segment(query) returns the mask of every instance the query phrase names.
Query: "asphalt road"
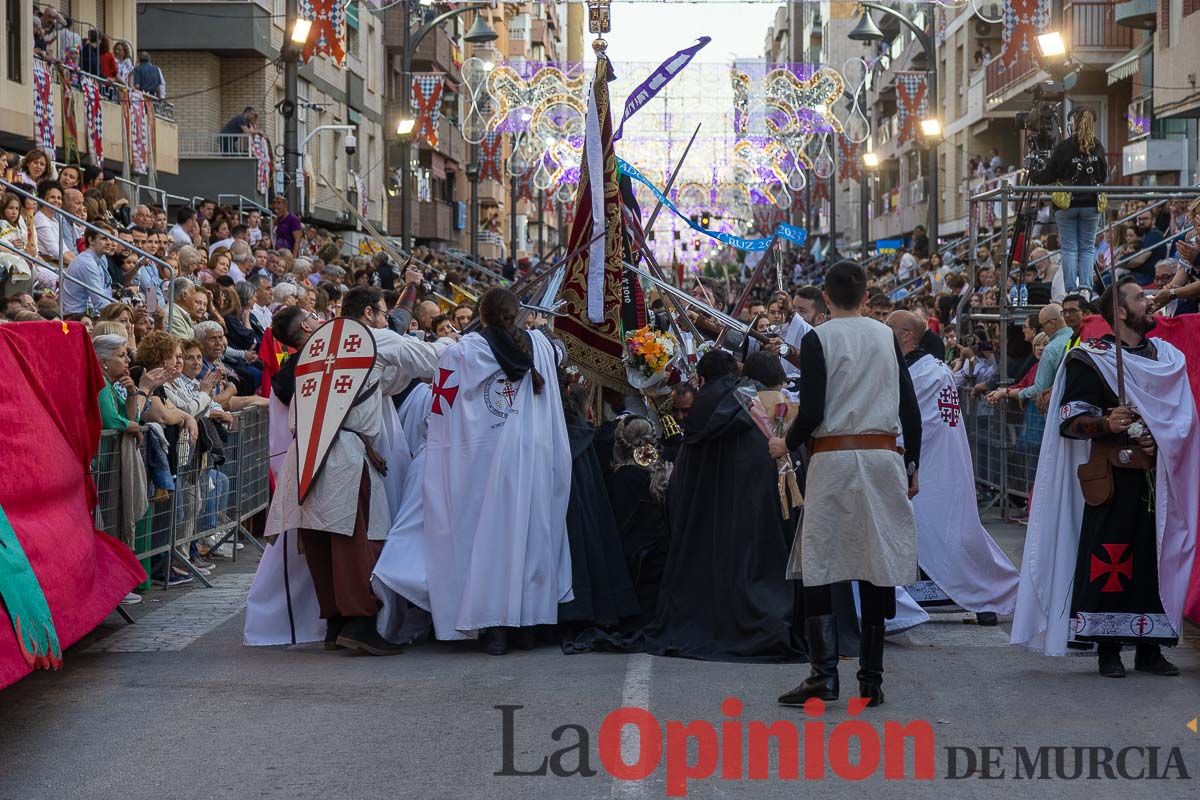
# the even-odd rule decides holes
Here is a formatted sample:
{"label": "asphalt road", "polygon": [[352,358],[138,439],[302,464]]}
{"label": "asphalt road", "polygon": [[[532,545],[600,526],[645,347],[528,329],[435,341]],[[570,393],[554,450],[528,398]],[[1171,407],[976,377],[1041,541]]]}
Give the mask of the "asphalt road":
{"label": "asphalt road", "polygon": [[[67,654],[64,671],[34,675],[0,694],[0,800],[182,800],[218,798],[659,798],[667,796],[784,798],[812,790],[814,797],[926,797],[1171,798],[1197,795],[1200,738],[1185,726],[1200,713],[1200,653],[1192,637],[1170,655],[1186,672],[1174,680],[1133,673],[1121,682],[1098,677],[1092,657],[1044,658],[1007,645],[1007,629],[964,625],[962,612],[947,613],[891,642],[885,656],[887,704],[861,714],[870,724],[865,748],[838,725],[849,718],[845,696],[819,719],[775,705],[774,698],[808,673],[805,665],[736,665],[615,654],[563,655],[553,647],[492,658],[470,648],[427,644],[390,659],[328,653],[314,646],[256,649],[241,646],[242,602],[253,558],[218,568],[217,588],[152,594],[131,627],[114,618]],[[752,721],[824,722],[827,760],[824,777],[804,779],[805,756],[800,756],[801,781],[781,779],[787,765],[771,754],[766,779],[745,778],[753,760],[722,759],[739,752],[733,720],[748,740]],[[932,780],[915,780],[911,743],[904,780],[887,780],[881,765],[860,782],[845,778],[881,734],[888,754],[886,720],[928,726],[934,760]],[[650,735],[642,751],[629,726],[622,741],[603,720],[621,705],[646,707],[663,731],[661,762],[644,781],[613,780],[604,765],[623,749],[626,763],[653,756]],[[1018,559],[1024,529],[996,523],[990,526],[1002,546]],[[574,775],[496,775],[506,770],[533,773],[557,749],[553,767]],[[1112,748],[1105,777],[1104,750],[1082,751],[1082,776],[1071,780],[1078,747]],[[1050,778],[1031,780],[1018,747],[1025,747],[1035,775],[1045,763]],[[843,696],[854,683],[855,662],[842,661]],[[820,753],[819,741],[801,726],[805,754]],[[684,779],[685,765],[702,770],[711,761],[712,777]],[[1167,779],[1121,778],[1146,771],[1154,747],[1154,771]],[[1038,747],[1062,747],[1064,776],[1057,774],[1054,751],[1036,752]],[[512,706],[510,745],[505,746],[504,713],[496,706]],[[742,713],[723,714],[722,700],[739,698]],[[678,724],[697,720],[690,746]],[[587,736],[585,764],[579,759],[580,736]],[[1095,757],[1097,779],[1088,778]]]}

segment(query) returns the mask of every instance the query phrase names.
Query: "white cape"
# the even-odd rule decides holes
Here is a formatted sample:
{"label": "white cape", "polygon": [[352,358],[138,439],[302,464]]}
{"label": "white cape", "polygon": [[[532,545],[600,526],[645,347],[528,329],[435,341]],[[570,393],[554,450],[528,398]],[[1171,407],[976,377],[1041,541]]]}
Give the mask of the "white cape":
{"label": "white cape", "polygon": [[[895,587],[896,597],[896,613],[894,617],[885,620],[885,635],[897,634],[929,621],[930,616],[909,594],[904,587]],[[852,581],[852,592],[855,605],[855,609],[861,624],[861,602],[857,581]]]}
{"label": "white cape", "polygon": [[943,362],[927,354],[909,368],[922,418],[922,434],[920,468],[920,491],[912,500],[918,530],[918,563],[936,586],[927,588],[922,581],[907,588],[918,601],[926,599],[925,588],[939,589],[957,605],[969,611],[1012,615],[1016,602],[1019,572],[981,524],[974,490],[972,460],[953,374]]}
{"label": "white cape", "polygon": [[515,383],[508,382],[483,335],[470,333],[440,356],[425,456],[424,506],[429,598],[437,639],[475,638],[481,629],[499,626],[515,627],[557,623],[558,603],[573,599],[566,518],[571,476],[571,459],[560,395],[555,386],[557,353],[543,333],[531,332],[535,365],[547,382],[542,392],[535,395],[530,374]]}
{"label": "white cape", "polygon": [[[1141,414],[1157,443],[1155,499],[1159,588],[1166,621],[1182,634],[1181,617],[1195,552],[1197,513],[1200,508],[1200,433],[1183,354],[1165,341],[1156,338],[1157,362],[1126,352],[1124,358],[1126,393],[1131,404]],[[1070,634],[1072,592],[1084,502],[1075,470],[1090,457],[1090,442],[1061,437],[1058,425],[1048,421],[1043,437],[1027,534],[1011,641],[1050,655],[1065,655]],[[1091,342],[1080,344],[1110,387],[1116,386],[1115,350],[1095,348]],[[1065,368],[1059,367],[1049,406],[1051,410],[1062,407]]]}
{"label": "white cape", "polygon": [[[299,551],[298,537],[294,531],[288,531],[274,538],[263,553],[247,596],[244,629],[244,645],[263,646],[306,643],[324,640],[327,624],[320,617],[319,606],[305,558]],[[288,425],[288,408],[272,392],[269,402],[268,442],[272,473],[277,474],[293,438]]]}
{"label": "white cape", "polygon": [[401,503],[394,517],[389,535],[372,575],[372,589],[382,605],[376,622],[379,634],[393,643],[405,644],[427,631],[428,613],[418,620],[414,618],[405,601],[417,606],[426,612],[430,611],[424,536],[423,489],[425,470],[425,439],[426,423],[433,397],[428,385],[422,384],[414,388],[399,409],[400,418],[413,448],[413,459],[406,476]]}

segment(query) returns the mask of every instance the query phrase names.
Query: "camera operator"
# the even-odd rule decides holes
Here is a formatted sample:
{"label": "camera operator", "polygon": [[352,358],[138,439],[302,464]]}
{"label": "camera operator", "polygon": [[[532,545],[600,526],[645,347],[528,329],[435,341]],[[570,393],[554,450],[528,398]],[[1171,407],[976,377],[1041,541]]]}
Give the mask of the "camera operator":
{"label": "camera operator", "polygon": [[[1105,183],[1108,172],[1103,146],[1095,134],[1095,113],[1090,108],[1080,107],[1073,114],[1073,133],[1054,148],[1044,169],[1035,173],[1032,178],[1035,183],[1044,185],[1060,182],[1066,185],[1099,186]],[[1097,192],[1071,192],[1066,207],[1056,206],[1055,215],[1061,246],[1061,265],[1065,293],[1076,293],[1091,275],[1095,256],[1095,237],[1099,212],[1097,208],[1098,196]]]}

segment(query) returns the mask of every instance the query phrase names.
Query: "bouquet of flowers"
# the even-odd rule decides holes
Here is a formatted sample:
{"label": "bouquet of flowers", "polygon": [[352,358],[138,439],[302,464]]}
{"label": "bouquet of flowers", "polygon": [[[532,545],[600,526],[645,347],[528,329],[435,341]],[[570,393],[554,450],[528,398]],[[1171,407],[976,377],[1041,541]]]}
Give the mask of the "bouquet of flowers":
{"label": "bouquet of flowers", "polygon": [[647,326],[626,335],[623,361],[630,384],[641,391],[665,380],[668,367],[679,351],[675,338],[668,332],[653,329]]}
{"label": "bouquet of flowers", "polygon": [[[748,413],[761,432],[769,438],[781,438],[796,415],[797,406],[778,391],[758,391],[749,385],[735,389],[735,396],[739,403]],[[777,459],[778,473],[778,490],[784,519],[790,519],[790,509],[797,507],[802,508],[804,500],[799,489],[794,467],[789,455]]]}

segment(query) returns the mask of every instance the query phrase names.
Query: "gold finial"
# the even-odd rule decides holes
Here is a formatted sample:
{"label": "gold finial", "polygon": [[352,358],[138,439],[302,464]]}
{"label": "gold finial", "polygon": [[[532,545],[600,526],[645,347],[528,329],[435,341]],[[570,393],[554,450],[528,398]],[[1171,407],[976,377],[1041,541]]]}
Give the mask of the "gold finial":
{"label": "gold finial", "polygon": [[608,43],[604,38],[598,38],[593,41],[592,46],[594,50],[597,54],[601,54],[605,53]]}

